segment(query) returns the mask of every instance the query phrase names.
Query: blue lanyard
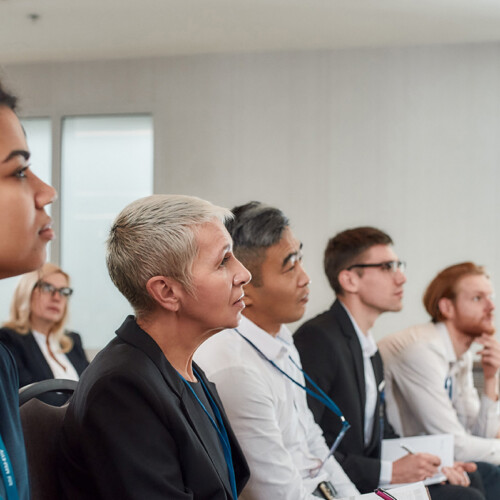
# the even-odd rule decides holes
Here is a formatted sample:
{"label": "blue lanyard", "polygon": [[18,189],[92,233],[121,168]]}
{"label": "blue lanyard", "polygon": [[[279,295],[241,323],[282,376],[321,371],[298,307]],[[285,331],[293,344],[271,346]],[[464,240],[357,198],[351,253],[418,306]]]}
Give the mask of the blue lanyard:
{"label": "blue lanyard", "polygon": [[216,431],[222,446],[225,460],[228,468],[228,474],[230,482],[233,499],[237,500],[237,494],[235,474],[232,456],[231,447],[225,426],[224,425],[220,411],[202,379],[196,370],[193,367],[193,371],[197,379],[199,380],[208,399],[213,412],[217,420],[217,424],[214,420],[212,416],[189,383],[183,376],[178,374],[192,393],[197,401],[208,417],[212,425]]}
{"label": "blue lanyard", "polygon": [[385,390],[383,387],[381,390],[379,389],[379,415],[380,437],[380,441],[383,441],[384,437],[384,430],[385,420],[384,416],[385,402]]}
{"label": "blue lanyard", "polygon": [[452,375],[448,375],[445,380],[445,382],[444,387],[448,394],[450,400],[452,400],[453,392],[453,380],[451,376]]}
{"label": "blue lanyard", "polygon": [[250,340],[235,328],[234,330],[245,340],[266,360],[276,369],[288,379],[303,390],[308,394],[316,399],[338,416],[341,420],[342,426],[341,430],[331,447],[328,454],[317,471],[315,475],[317,475],[327,460],[335,452],[350,426],[340,410],[334,402],[311,378],[293,359],[291,356],[288,356],[291,362],[301,371],[305,378],[317,392],[314,391],[305,385],[301,384],[279,367],[274,361],[270,359]]}
{"label": "blue lanyard", "polygon": [[8,500],[19,500],[17,488],[15,481],[13,468],[7,450],[0,435],[0,464],[1,472],[6,491],[7,497]]}

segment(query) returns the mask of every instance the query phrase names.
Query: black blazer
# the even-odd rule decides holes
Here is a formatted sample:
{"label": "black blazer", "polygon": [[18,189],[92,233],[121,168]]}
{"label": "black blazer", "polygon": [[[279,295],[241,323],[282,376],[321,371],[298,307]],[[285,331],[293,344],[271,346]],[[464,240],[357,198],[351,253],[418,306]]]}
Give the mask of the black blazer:
{"label": "black blazer", "polygon": [[[294,341],[300,355],[303,368],[311,377],[337,404],[351,426],[340,445],[336,454],[337,459],[353,482],[362,493],[372,492],[379,484],[381,444],[380,411],[385,417],[385,408],[380,399],[380,392],[377,401],[372,440],[366,448],[364,444],[364,427],[365,385],[362,350],[354,328],[350,319],[340,302],[336,301],[330,309],[303,324],[294,335]],[[327,442],[330,446],[341,429],[341,424],[339,418],[317,401],[308,396],[308,403],[317,422],[323,430]],[[372,360],[377,386],[383,381],[383,366],[378,350]],[[398,437],[386,421],[383,429],[385,437]]]}
{"label": "black blazer", "polygon": [[[129,316],[117,331],[117,336],[97,356],[82,376],[67,410],[60,439],[59,474],[65,498],[72,500],[130,500],[175,500],[179,499],[218,500],[232,499],[225,463],[222,471],[207,451],[208,433],[212,429],[207,417],[153,339],[137,325],[133,317]],[[214,385],[208,382],[200,368],[195,366],[220,409],[230,442],[238,492],[242,489],[249,477],[248,467],[225,414]]]}
{"label": "black blazer", "polygon": [[[32,333],[22,334],[8,328],[0,328],[0,340],[11,352],[15,359],[19,376],[19,387],[43,380],[55,378],[52,371]],[[73,349],[65,354],[80,376],[89,364],[84,351],[80,335],[74,332],[67,332],[73,341]],[[58,395],[49,395],[41,399],[51,404],[62,404],[67,400],[67,396],[60,394]]]}

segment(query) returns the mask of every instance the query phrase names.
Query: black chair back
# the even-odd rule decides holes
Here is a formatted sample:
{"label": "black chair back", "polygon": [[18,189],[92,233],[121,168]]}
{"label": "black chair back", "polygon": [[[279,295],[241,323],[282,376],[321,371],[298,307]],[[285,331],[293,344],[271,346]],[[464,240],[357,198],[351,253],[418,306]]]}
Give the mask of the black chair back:
{"label": "black chair back", "polygon": [[54,392],[72,393],[76,387],[77,382],[69,380],[57,379],[51,379],[31,384],[19,390],[21,422],[23,429],[28,465],[31,495],[31,500],[60,500],[61,494],[57,475],[56,458],[56,447],[59,433],[68,404],[61,406],[53,406],[36,399],[41,395]]}

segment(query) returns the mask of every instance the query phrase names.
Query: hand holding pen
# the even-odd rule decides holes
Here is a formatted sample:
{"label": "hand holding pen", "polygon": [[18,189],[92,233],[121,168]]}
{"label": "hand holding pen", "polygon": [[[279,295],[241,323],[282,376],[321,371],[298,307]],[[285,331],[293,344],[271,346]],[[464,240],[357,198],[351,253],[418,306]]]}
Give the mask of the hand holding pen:
{"label": "hand holding pen", "polygon": [[391,484],[421,481],[433,476],[438,472],[438,469],[441,464],[440,458],[434,455],[426,453],[415,453],[409,448],[405,446],[401,446],[408,454],[393,462],[393,466]]}
{"label": "hand holding pen", "polygon": [[[455,462],[453,466],[449,467],[442,467],[441,471],[447,479],[450,484],[462,486],[466,487],[470,485],[470,479],[467,472],[474,472],[477,468],[476,464],[469,462]],[[415,456],[419,455],[405,445],[401,445],[401,448],[409,453],[403,459],[410,455]],[[426,477],[431,477],[437,472],[437,468],[435,473]],[[422,480],[426,478],[416,479],[418,480]],[[428,455],[432,457],[434,455]]]}

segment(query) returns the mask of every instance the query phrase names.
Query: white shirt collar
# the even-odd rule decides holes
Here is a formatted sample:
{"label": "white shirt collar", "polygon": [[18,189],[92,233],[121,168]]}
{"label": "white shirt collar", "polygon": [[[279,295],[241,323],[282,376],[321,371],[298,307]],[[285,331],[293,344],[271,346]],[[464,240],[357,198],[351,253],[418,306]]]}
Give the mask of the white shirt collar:
{"label": "white shirt collar", "polygon": [[443,322],[440,322],[435,325],[442,340],[445,350],[446,359],[449,363],[453,363],[457,362],[457,359],[453,344],[446,326]]}
{"label": "white shirt collar", "polygon": [[262,329],[243,315],[240,324],[242,334],[258,347],[259,350],[269,359],[274,360],[288,354],[291,346],[293,345],[293,339],[291,333],[285,325],[282,325],[277,335],[273,336]]}
{"label": "white shirt collar", "polygon": [[355,320],[346,306],[340,301],[340,303],[348,315],[353,325],[354,329],[356,333],[361,346],[362,351],[365,358],[371,358],[377,351],[377,346],[373,336],[370,329],[366,335],[362,332]]}
{"label": "white shirt collar", "polygon": [[44,345],[49,344],[52,351],[56,353],[61,352],[62,352],[60,346],[59,342],[55,339],[54,335],[47,335],[39,332],[33,329],[32,333],[35,339],[39,345]]}

